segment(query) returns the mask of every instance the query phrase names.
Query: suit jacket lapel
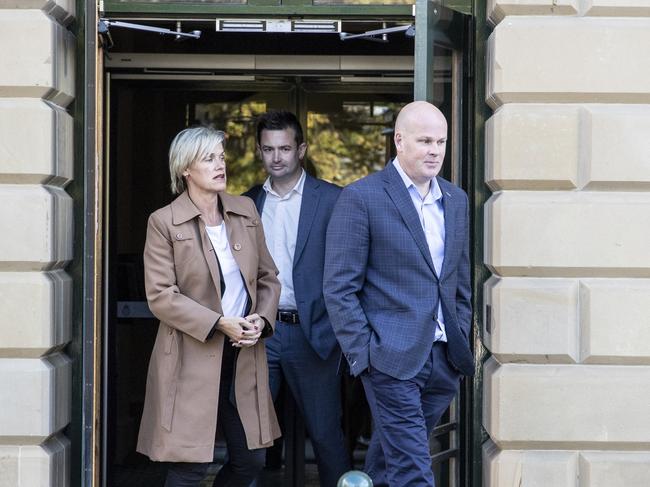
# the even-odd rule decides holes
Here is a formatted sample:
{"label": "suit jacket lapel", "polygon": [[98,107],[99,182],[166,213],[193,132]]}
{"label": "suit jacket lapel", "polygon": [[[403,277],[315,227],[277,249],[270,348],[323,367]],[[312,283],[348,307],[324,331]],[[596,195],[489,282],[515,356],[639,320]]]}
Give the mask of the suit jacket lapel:
{"label": "suit jacket lapel", "polygon": [[256,197],[255,195],[254,201],[256,208],[260,216],[262,215],[264,205],[266,197],[266,192],[262,186],[259,186],[259,192],[258,190]]}
{"label": "suit jacket lapel", "polygon": [[426,262],[433,274],[437,277],[423,229],[416,210],[411,199],[410,195],[399,174],[391,162],[384,168],[385,180],[387,184],[385,189],[395,205],[407,227],[412,235]]}
{"label": "suit jacket lapel", "polygon": [[444,211],[445,231],[444,258],[441,273],[441,278],[445,275],[449,267],[450,266],[446,264],[451,261],[452,254],[455,249],[455,245],[452,244],[455,233],[455,224],[456,220],[455,216],[456,206],[451,194],[444,188],[439,179],[438,180],[442,194],[443,210]]}
{"label": "suit jacket lapel", "polygon": [[438,182],[440,185],[440,191],[442,191],[442,205],[445,216],[445,257],[442,263],[442,269],[440,273],[441,277],[447,274],[447,273],[450,268],[448,263],[454,262],[454,253],[458,250],[458,246],[454,242],[454,237],[456,233],[456,213],[458,205],[449,191],[444,188],[445,183],[438,178]]}
{"label": "suit jacket lapel", "polygon": [[320,195],[317,189],[320,184],[316,179],[306,174],[302,197],[299,219],[293,263],[294,265],[298,262],[306,243],[319,203]]}

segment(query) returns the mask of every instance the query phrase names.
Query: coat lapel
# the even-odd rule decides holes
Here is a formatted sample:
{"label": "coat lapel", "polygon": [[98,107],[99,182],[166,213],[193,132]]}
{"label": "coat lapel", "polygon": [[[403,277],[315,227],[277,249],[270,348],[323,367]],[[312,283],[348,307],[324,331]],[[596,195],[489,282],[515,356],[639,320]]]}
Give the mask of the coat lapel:
{"label": "coat lapel", "polygon": [[222,209],[229,245],[234,259],[237,263],[249,296],[254,296],[253,292],[250,277],[256,275],[256,269],[251,268],[251,263],[258,261],[252,257],[251,253],[257,251],[257,249],[249,248],[249,243],[244,235],[246,223],[242,219],[236,217],[247,217],[251,225],[261,225],[260,221],[256,219],[249,209],[245,206],[241,204],[243,198],[233,196],[227,193],[219,193],[219,197]]}
{"label": "coat lapel", "polygon": [[179,225],[196,218],[199,231],[199,237],[202,250],[220,302],[221,298],[221,288],[220,284],[221,280],[217,258],[212,245],[205,229],[205,222],[201,216],[200,212],[191,199],[188,192],[186,190],[172,202],[172,224]]}
{"label": "coat lapel", "polygon": [[296,241],[296,245],[293,262],[294,268],[299,259],[305,247],[306,243],[319,203],[320,195],[317,189],[320,183],[314,178],[306,174],[302,197]]}
{"label": "coat lapel", "polygon": [[202,248],[206,260],[220,303],[222,298],[221,293],[221,279],[217,257],[211,242],[205,228],[205,223],[202,217],[198,217],[198,223]]}
{"label": "coat lapel", "polygon": [[452,253],[455,247],[452,243],[455,233],[455,224],[456,220],[455,215],[456,207],[456,203],[453,199],[451,193],[446,190],[441,183],[440,178],[438,180],[442,194],[442,200],[443,204],[445,232],[444,254],[444,258],[441,273],[441,277],[444,277],[448,271],[449,267],[448,262],[452,262]]}
{"label": "coat lapel", "polygon": [[415,241],[432,273],[437,277],[425,236],[421,223],[408,191],[402,179],[392,163],[389,163],[384,170],[384,178],[387,184],[385,189],[392,200]]}

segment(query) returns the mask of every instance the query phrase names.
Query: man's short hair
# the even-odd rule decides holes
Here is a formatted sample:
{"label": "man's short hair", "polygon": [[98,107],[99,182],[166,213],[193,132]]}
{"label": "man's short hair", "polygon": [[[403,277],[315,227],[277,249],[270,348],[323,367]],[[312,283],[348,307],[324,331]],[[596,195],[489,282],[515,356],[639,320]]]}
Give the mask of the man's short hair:
{"label": "man's short hair", "polygon": [[260,116],[257,121],[256,132],[256,136],[257,144],[260,145],[261,141],[261,135],[263,130],[285,130],[290,128],[294,130],[296,144],[299,146],[303,143],[304,137],[302,127],[295,114],[288,111],[279,111],[271,110]]}

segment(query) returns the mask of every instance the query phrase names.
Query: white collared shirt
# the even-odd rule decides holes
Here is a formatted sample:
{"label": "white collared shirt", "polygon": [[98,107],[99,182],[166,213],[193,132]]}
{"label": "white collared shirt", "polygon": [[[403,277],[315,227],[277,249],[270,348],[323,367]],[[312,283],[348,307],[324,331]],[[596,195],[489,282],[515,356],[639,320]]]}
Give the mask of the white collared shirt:
{"label": "white collared shirt", "polygon": [[[393,163],[409,192],[410,197],[417,212],[423,229],[436,273],[440,278],[444,259],[445,226],[444,211],[442,200],[442,193],[436,178],[431,179],[430,189],[423,199],[413,182],[401,167],[396,157]],[[437,320],[434,341],[447,341],[441,302],[438,303]]]}
{"label": "white collared shirt", "polygon": [[301,175],[295,186],[282,198],[272,187],[270,176],[264,183],[263,188],[266,193],[266,197],[262,213],[262,220],[268,249],[279,271],[278,278],[281,284],[281,292],[279,304],[279,309],[293,310],[297,309],[292,276],[294,258],[301,205],[306,174],[303,169]]}

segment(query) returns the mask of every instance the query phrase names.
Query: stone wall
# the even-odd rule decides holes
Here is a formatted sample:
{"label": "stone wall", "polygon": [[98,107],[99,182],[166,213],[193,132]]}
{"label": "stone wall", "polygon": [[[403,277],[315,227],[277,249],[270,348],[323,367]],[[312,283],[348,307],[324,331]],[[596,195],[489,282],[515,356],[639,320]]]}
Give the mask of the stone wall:
{"label": "stone wall", "polygon": [[64,189],[73,174],[73,121],[66,108],[74,98],[74,39],[66,27],[75,15],[74,0],[0,0],[0,236],[0,375],[0,487],[67,486],[70,482],[70,442],[61,432],[70,420],[71,361],[61,350],[71,338],[72,281],[64,269],[72,258],[72,200]]}
{"label": "stone wall", "polygon": [[484,487],[646,487],[650,476],[650,186],[650,0],[488,0],[488,15],[494,27],[488,42],[486,99],[495,111],[486,126],[486,180],[493,192],[485,208],[485,261],[494,275],[485,283],[484,342],[492,354],[484,369],[484,426],[491,439],[484,447]]}

